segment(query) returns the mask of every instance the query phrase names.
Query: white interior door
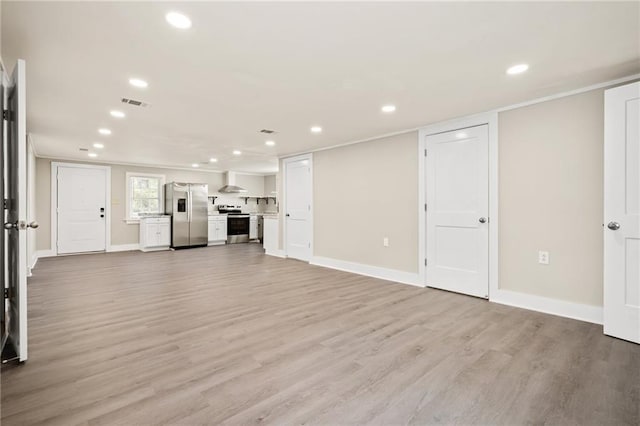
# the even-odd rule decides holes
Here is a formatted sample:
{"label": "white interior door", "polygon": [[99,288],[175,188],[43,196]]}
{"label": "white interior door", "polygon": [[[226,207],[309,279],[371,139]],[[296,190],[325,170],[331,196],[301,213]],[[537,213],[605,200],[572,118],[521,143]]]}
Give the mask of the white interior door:
{"label": "white interior door", "polygon": [[106,250],[106,242],[107,174],[105,168],[92,168],[69,166],[57,166],[57,254],[64,254],[102,251]]}
{"label": "white interior door", "polygon": [[604,177],[604,333],[619,338],[640,343],[640,82],[605,91],[605,154]]}
{"label": "white interior door", "polygon": [[17,357],[21,361],[26,361],[28,356],[27,321],[27,230],[29,226],[38,227],[35,223],[27,224],[27,179],[26,116],[25,64],[24,60],[18,60],[13,72],[8,93],[7,139],[6,150],[7,208],[4,225],[7,242],[6,248],[7,278],[6,286],[9,292],[8,313],[7,311],[8,338],[11,343]]}
{"label": "white interior door", "polygon": [[426,176],[427,202],[426,250],[427,254],[426,277],[428,286],[475,296],[487,298],[489,282],[488,271],[489,253],[488,180],[489,176],[488,155],[488,125],[474,127],[427,136]]}
{"label": "white interior door", "polygon": [[285,246],[288,257],[309,261],[311,257],[311,237],[312,233],[311,226],[311,158],[307,158],[291,161],[285,161]]}

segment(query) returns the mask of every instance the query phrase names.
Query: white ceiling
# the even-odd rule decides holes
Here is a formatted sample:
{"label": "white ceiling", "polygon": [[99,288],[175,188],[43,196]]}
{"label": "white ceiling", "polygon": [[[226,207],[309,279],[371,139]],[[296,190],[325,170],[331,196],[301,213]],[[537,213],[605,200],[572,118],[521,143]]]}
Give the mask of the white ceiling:
{"label": "white ceiling", "polygon": [[[640,71],[640,3],[479,3],[296,3],[38,2],[2,2],[2,57],[9,66],[19,57],[27,60],[28,125],[39,156],[87,159],[78,149],[99,141],[107,145],[97,160],[185,167],[217,157],[220,163],[202,168],[267,173],[278,169],[275,157],[359,140],[630,75]],[[191,30],[179,30],[167,25],[164,16],[170,10],[182,11],[194,21]],[[518,76],[505,76],[506,67],[522,62],[530,63],[530,71]],[[275,129],[277,147],[265,147],[261,128]],[[144,109],[121,105],[120,97],[135,98],[152,104]],[[148,89],[136,89],[127,84],[130,77],[142,77],[150,83]],[[382,114],[379,107],[390,102],[398,107],[394,114]],[[128,113],[125,119],[111,118],[108,111],[117,108]],[[109,127],[114,133],[106,138],[97,134],[98,127]],[[322,135],[311,135],[309,127],[318,124],[324,128]],[[233,148],[243,150],[241,158],[230,155]]]}

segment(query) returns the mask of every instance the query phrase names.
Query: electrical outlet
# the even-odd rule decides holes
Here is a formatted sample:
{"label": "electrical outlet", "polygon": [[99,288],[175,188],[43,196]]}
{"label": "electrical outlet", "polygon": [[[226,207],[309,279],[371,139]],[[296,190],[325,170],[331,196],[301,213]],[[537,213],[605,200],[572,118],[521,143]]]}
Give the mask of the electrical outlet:
{"label": "electrical outlet", "polygon": [[388,247],[389,245],[389,239],[388,237],[384,237],[383,240],[383,245],[384,247]]}
{"label": "electrical outlet", "polygon": [[541,264],[549,264],[549,252],[547,251],[539,251],[538,254],[538,262]]}

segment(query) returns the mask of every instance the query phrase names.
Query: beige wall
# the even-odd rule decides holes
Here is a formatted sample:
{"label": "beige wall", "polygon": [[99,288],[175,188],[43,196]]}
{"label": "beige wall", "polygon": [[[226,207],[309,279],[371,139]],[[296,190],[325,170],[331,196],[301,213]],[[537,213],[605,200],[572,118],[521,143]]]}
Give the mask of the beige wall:
{"label": "beige wall", "polygon": [[[601,306],[603,295],[603,114],[603,89],[580,94],[505,112],[499,114],[499,173],[500,263],[499,280],[500,288],[579,303]],[[538,263],[538,250],[550,251],[550,265],[542,265]]]}
{"label": "beige wall", "polygon": [[0,61],[2,57],[2,26],[3,28],[2,21],[2,3],[4,3],[0,0]]}
{"label": "beige wall", "polygon": [[51,229],[51,211],[50,176],[51,172],[50,165],[50,161],[45,159],[37,158],[35,163],[36,167],[36,219],[39,223],[39,227],[36,231],[36,250],[49,250],[51,247],[50,241]]}
{"label": "beige wall", "polygon": [[[164,174],[167,182],[175,181],[205,183],[209,184],[209,194],[221,196],[216,200],[216,204],[240,204],[244,211],[260,211],[265,209],[264,200],[259,205],[252,199],[246,205],[244,200],[232,195],[221,195],[216,191],[225,183],[223,174],[214,172],[165,169],[134,166],[103,164],[111,167],[111,245],[135,244],[139,243],[139,224],[126,224],[125,220],[126,202],[126,172],[133,172]],[[51,206],[50,187],[51,162],[56,160],[37,158],[37,188],[36,193],[37,217],[41,226],[37,231],[37,250],[50,250],[51,227],[50,223],[51,217],[50,210]],[[237,174],[237,184],[247,184],[261,190],[264,186],[264,178],[260,176]]]}
{"label": "beige wall", "polygon": [[264,176],[248,175],[244,175],[238,174],[236,178],[236,184],[246,189],[247,189],[247,195],[259,196],[263,196],[264,186]]}
{"label": "beige wall", "polygon": [[[37,221],[37,217],[36,184],[36,159],[31,142],[31,138],[28,136],[27,147],[27,222]],[[28,228],[27,233],[28,268],[31,268],[37,259],[36,255],[37,245],[37,229]]]}
{"label": "beige wall", "polygon": [[[602,306],[603,274],[602,210],[603,203],[603,89],[499,113],[499,180],[500,212],[499,270],[500,288],[577,303]],[[411,272],[418,272],[417,212],[418,208],[417,157],[417,133],[410,134],[314,153],[314,255]],[[550,251],[550,265],[538,264],[538,250]],[[386,235],[390,240],[390,247],[384,248],[381,241]],[[386,204],[397,206],[393,209],[385,208]]]}
{"label": "beige wall", "polygon": [[273,175],[269,176],[265,176],[264,179],[264,187],[263,191],[265,196],[275,196],[276,194],[272,193],[277,191],[277,182],[276,175]]}
{"label": "beige wall", "polygon": [[[417,272],[418,241],[417,230],[418,181],[417,132],[315,153],[313,161],[314,221],[314,255],[409,272]],[[383,237],[389,237],[389,247],[383,247]]]}

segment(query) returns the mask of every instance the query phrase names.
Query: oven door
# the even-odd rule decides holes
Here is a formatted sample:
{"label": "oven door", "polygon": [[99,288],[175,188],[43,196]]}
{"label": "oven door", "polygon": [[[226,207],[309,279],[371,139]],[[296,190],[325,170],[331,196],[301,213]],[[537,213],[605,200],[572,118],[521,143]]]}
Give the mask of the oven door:
{"label": "oven door", "polygon": [[236,243],[247,242],[249,241],[249,237],[250,217],[247,215],[228,215],[227,222],[227,243]]}

